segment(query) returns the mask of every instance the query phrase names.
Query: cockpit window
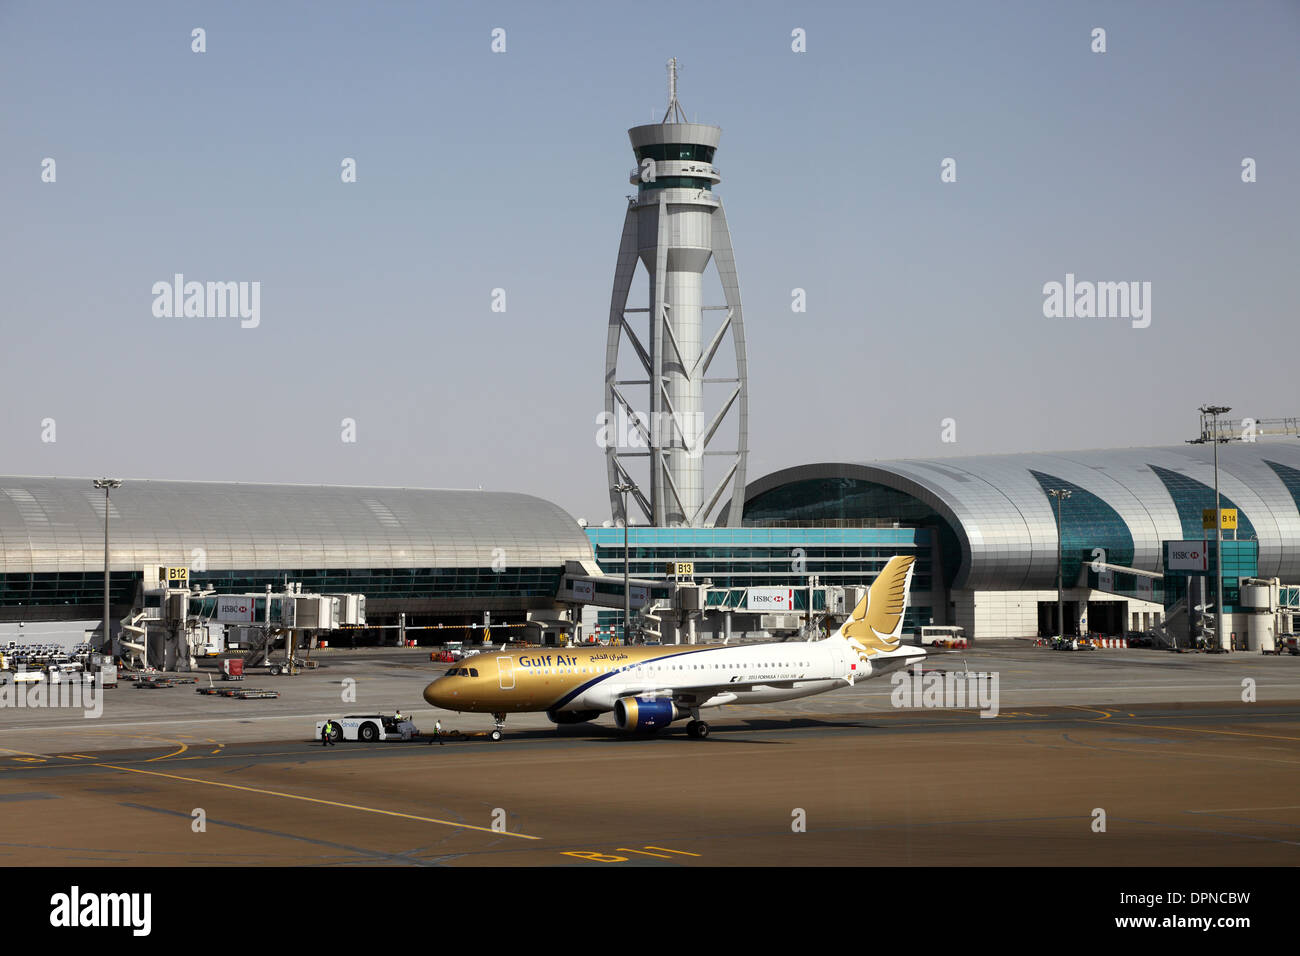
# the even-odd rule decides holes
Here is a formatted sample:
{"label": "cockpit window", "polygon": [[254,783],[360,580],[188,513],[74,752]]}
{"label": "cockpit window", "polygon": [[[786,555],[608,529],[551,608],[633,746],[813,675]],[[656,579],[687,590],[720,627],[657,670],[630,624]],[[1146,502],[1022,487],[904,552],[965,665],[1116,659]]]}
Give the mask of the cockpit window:
{"label": "cockpit window", "polygon": [[471,668],[469,670],[469,676],[474,677],[479,676],[477,669]]}

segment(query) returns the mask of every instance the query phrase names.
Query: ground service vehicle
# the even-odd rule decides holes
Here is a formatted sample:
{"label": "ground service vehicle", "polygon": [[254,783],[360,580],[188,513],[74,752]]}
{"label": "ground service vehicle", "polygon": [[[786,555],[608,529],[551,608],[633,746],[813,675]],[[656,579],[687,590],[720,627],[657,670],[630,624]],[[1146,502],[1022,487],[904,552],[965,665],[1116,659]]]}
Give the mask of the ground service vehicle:
{"label": "ground service vehicle", "polygon": [[[333,726],[332,740],[371,742],[389,740],[411,740],[418,732],[413,722],[405,718],[398,720],[395,715],[377,714],[351,715],[341,718],[329,718]],[[315,739],[319,740],[326,721],[317,721],[315,729]]]}

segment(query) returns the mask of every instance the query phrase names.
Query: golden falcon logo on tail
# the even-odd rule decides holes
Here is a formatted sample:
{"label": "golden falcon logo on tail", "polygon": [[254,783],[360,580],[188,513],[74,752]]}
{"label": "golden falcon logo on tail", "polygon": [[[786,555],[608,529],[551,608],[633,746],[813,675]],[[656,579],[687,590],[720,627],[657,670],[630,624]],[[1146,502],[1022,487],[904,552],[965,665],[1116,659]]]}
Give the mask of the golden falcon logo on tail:
{"label": "golden falcon logo on tail", "polygon": [[895,556],[887,564],[841,629],[841,633],[863,661],[879,653],[888,653],[898,648],[915,556]]}

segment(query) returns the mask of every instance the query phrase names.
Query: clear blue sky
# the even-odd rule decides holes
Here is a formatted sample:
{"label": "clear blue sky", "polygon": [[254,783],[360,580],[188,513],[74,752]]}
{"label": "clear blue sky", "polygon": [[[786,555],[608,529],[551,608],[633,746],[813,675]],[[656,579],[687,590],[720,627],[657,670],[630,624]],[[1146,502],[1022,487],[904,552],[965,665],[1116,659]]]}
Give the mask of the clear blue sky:
{"label": "clear blue sky", "polygon": [[[4,472],[465,487],[534,492],[596,523],[607,516],[603,454],[595,442],[610,287],[633,159],[624,130],[664,110],[666,58],[681,61],[680,97],[688,115],[724,128],[717,161],[740,268],[751,364],[751,477],[804,462],[1182,442],[1196,431],[1196,405],[1214,400],[1251,416],[1300,415],[1296,281],[1300,235],[1300,4],[1287,0],[1234,3],[958,3],[658,4],[157,2],[132,4],[0,2],[0,359]],[[261,281],[261,326],[242,330],[237,320],[154,318],[152,286],[180,271],[189,279]],[[1152,282],[1152,323],[1044,318],[1042,286],[1070,272],[1085,280]],[[357,159],[358,183],[340,183],[342,158]],[[1258,161],[1258,183],[1241,183],[1242,157]],[[939,182],[942,158],[956,158],[958,182]],[[357,419],[358,442],[340,442],[342,418]],[[1092,28],[1106,28],[1108,52],[1090,52]],[[957,419],[957,443],[940,442],[940,421]],[[790,312],[794,287],[807,289],[808,313]],[[206,29],[207,53],[190,52],[192,28]],[[790,51],[792,29],[807,30],[807,53]],[[43,158],[57,161],[57,183],[40,182]],[[506,29],[506,53],[490,52],[494,27]],[[489,310],[495,287],[507,290],[507,312]],[[45,418],[55,419],[57,442],[41,441]]]}

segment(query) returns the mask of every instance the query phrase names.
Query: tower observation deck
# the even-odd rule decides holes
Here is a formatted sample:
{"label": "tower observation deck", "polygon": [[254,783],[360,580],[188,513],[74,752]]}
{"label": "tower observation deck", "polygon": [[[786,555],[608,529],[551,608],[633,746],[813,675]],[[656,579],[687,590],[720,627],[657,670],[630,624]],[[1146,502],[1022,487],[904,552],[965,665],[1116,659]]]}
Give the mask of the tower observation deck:
{"label": "tower observation deck", "polygon": [[[722,202],[712,189],[722,180],[713,162],[722,132],[719,127],[687,122],[676,97],[676,60],[669,60],[669,105],[662,122],[634,127],[627,132],[638,164],[628,180],[638,189],[629,199],[615,273],[608,326],[605,395],[606,421],[631,423],[605,446],[612,512],[616,521],[626,520],[618,484],[631,484],[631,495],[649,523],[658,526],[740,525],[747,452],[747,376],[742,309],[734,254]],[[628,308],[628,297],[639,261],[648,273],[649,300],[645,308]],[[721,378],[707,374],[724,341],[731,338],[736,375]],[[717,270],[726,304],[705,304],[702,277],[711,260]],[[620,380],[618,364],[620,346],[625,340],[646,376]],[[647,386],[647,405],[635,403],[632,389]],[[722,386],[713,402],[706,401],[705,385]],[[720,501],[733,502],[727,513],[710,517]],[[636,459],[648,459],[648,470],[636,467]],[[706,323],[706,312],[721,321]]]}

